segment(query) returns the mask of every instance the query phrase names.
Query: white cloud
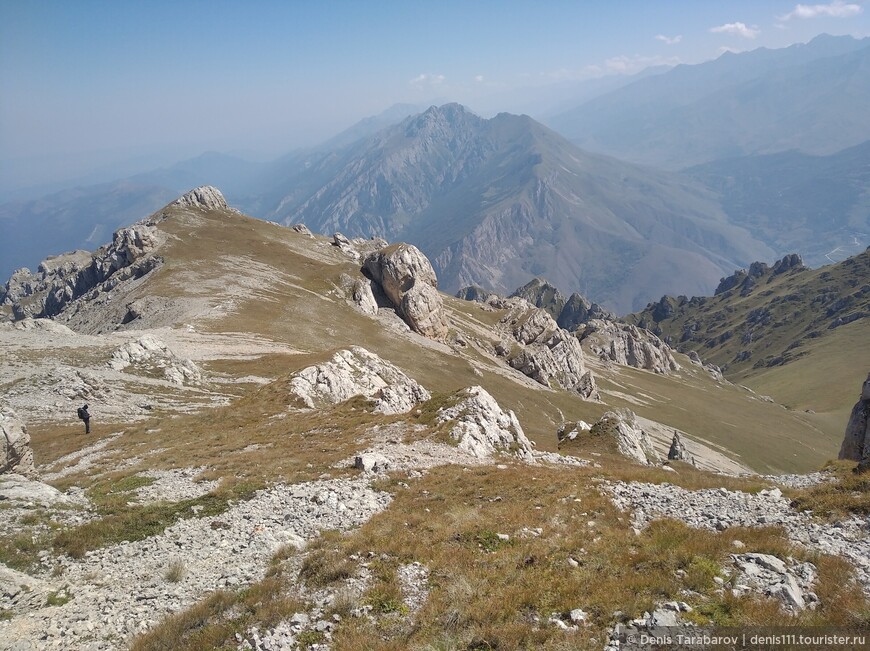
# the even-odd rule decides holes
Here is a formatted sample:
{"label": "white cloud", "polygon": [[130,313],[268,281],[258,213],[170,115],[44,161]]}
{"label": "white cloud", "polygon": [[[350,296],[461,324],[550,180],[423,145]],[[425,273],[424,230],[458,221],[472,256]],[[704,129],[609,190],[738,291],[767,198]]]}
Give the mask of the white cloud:
{"label": "white cloud", "polygon": [[737,35],[744,38],[753,39],[760,34],[760,30],[757,25],[750,27],[741,22],[734,22],[711,28],[708,30],[713,33],[724,33]]}
{"label": "white cloud", "polygon": [[482,75],[476,75],[474,78],[475,81],[479,83],[484,81],[484,76]]}
{"label": "white cloud", "polygon": [[409,81],[409,84],[416,87],[429,86],[436,86],[442,84],[446,78],[443,74],[436,74],[422,73]]}
{"label": "white cloud", "polygon": [[663,42],[668,45],[674,45],[679,43],[682,39],[682,35],[678,35],[673,37],[669,37],[661,34],[655,35],[655,39]]}
{"label": "white cloud", "polygon": [[779,18],[780,21],[786,21],[794,18],[803,19],[807,19],[821,17],[830,17],[841,18],[850,17],[861,13],[863,9],[859,4],[853,3],[847,3],[842,0],[834,0],[829,4],[822,4],[810,5],[798,4],[793,11]]}

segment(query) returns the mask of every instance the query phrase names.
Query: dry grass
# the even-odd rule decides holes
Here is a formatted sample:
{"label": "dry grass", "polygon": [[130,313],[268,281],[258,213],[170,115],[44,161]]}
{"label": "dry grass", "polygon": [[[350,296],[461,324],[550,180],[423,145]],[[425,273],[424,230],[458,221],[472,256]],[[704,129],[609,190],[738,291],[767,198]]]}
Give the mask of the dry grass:
{"label": "dry grass", "polygon": [[856,474],[852,471],[857,464],[849,461],[831,461],[823,468],[833,473],[835,478],[833,481],[821,483],[809,488],[792,492],[793,502],[796,508],[806,511],[810,511],[816,515],[827,518],[842,517],[852,513],[864,515],[870,514],[870,473]]}

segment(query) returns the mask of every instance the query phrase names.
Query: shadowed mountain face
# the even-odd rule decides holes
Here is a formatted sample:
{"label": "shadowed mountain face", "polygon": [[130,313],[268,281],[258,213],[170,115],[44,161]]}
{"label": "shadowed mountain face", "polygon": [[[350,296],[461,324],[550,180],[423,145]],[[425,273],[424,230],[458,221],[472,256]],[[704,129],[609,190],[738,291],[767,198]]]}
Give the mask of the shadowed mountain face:
{"label": "shadowed mountain face", "polygon": [[451,291],[473,283],[504,293],[541,274],[560,287],[575,289],[617,311],[636,309],[663,292],[709,293],[723,273],[754,259],[771,257],[771,251],[740,229],[729,225],[713,194],[701,185],[678,176],[639,167],[579,150],[557,134],[526,116],[501,114],[487,121],[455,104],[431,108],[338,153],[312,160],[292,184],[296,191],[282,198],[269,217],[287,223],[303,222],[321,233],[340,231],[353,236],[378,236],[415,243],[432,259],[444,289]]}
{"label": "shadowed mountain face", "polygon": [[587,102],[548,121],[549,125],[582,147],[635,162],[676,169],[723,158],[796,149],[815,154],[829,154],[870,139],[870,124],[863,108],[870,104],[870,41],[823,35],[808,43],[777,50],[760,49],[740,54],[725,53],[717,60],[697,65],[681,65],[662,75],[644,79]]}
{"label": "shadowed mountain face", "polygon": [[814,267],[837,262],[862,251],[870,244],[870,141],[829,156],[816,156],[793,151],[723,160],[691,168],[685,172],[703,182],[720,194],[723,208],[733,223],[743,226],[782,255],[797,250],[808,265]]}

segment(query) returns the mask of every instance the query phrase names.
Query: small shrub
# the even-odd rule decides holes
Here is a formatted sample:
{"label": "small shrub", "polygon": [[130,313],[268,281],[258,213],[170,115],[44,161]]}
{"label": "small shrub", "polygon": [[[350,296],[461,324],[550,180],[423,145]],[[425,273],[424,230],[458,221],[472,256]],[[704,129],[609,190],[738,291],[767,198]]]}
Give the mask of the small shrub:
{"label": "small shrub", "polygon": [[180,559],[173,559],[169,564],[163,575],[165,580],[172,583],[177,583],[181,581],[187,573],[184,561]]}

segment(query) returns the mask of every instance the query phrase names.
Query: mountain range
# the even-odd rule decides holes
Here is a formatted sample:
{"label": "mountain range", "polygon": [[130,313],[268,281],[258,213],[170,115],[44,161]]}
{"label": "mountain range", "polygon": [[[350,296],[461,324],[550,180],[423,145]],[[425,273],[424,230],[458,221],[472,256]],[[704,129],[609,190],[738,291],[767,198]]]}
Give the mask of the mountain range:
{"label": "mountain range", "polygon": [[[487,120],[456,104],[428,109],[403,104],[358,123],[318,148],[292,152],[270,163],[253,163],[215,152],[113,183],[61,192],[35,200],[0,205],[0,275],[6,276],[19,266],[32,266],[45,255],[93,245],[118,226],[159,207],[169,197],[206,182],[221,186],[232,204],[248,214],[285,223],[303,222],[317,232],[408,240],[430,255],[446,290],[474,284],[505,293],[537,276],[545,276],[567,295],[578,291],[607,308],[625,314],[664,294],[707,294],[734,268],[796,252],[813,266],[862,250],[870,240],[866,171],[870,166],[865,108],[867,40],[821,36],[806,45],[725,55],[712,62],[641,74],[617,84],[593,84],[581,106],[549,122],[559,133],[526,116],[500,114]],[[634,160],[673,168],[703,162],[678,173],[640,166],[575,147],[564,134],[584,145]],[[593,129],[598,143],[579,137],[576,126]],[[622,144],[600,146],[610,133],[623,138]]]}

